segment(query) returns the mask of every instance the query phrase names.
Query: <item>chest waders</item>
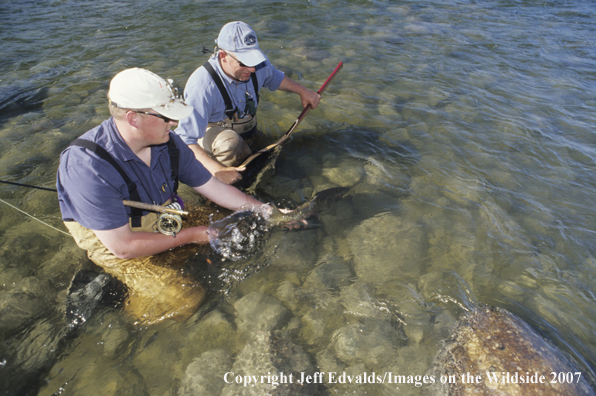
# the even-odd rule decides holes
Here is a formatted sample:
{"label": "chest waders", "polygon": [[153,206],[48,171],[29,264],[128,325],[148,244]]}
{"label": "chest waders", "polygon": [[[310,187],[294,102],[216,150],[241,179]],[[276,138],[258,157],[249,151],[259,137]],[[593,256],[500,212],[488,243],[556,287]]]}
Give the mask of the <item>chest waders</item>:
{"label": "chest waders", "polygon": [[[236,148],[237,153],[230,155],[234,157],[245,157],[250,155],[250,141],[257,131],[257,125],[256,106],[254,109],[254,114],[247,114],[242,118],[238,118],[239,109],[233,103],[224,83],[211,64],[208,62],[203,65],[209,73],[221,94],[226,107],[225,112],[225,118],[221,121],[209,123],[205,135],[199,143],[206,152],[228,166],[232,166],[238,159],[218,153],[218,144],[213,145],[217,138],[222,138],[221,133],[227,131],[233,131],[238,134],[240,138],[236,144],[246,143],[246,148]],[[255,73],[252,73],[250,79],[252,82],[258,105],[259,98],[258,81]],[[228,147],[223,150],[231,150]],[[227,139],[231,139],[228,135]],[[224,142],[223,146],[227,146]]]}
{"label": "chest waders", "polygon": [[[78,246],[87,251],[89,259],[125,284],[128,290],[125,305],[126,311],[139,322],[146,324],[155,323],[167,318],[182,320],[195,313],[205,295],[205,290],[196,280],[186,276],[180,266],[162,263],[153,256],[142,257],[133,259],[122,259],[113,255],[97,237],[94,232],[71,219],[65,219],[64,224],[69,230]],[[131,200],[141,202],[136,186],[112,156],[102,147],[93,142],[78,138],[71,145],[84,147],[93,152],[112,165],[120,174],[127,185]],[[142,210],[132,207],[129,224],[133,232],[157,232],[158,213],[152,213],[142,216]],[[169,139],[168,146],[174,183],[173,195],[178,190],[179,158],[179,151],[172,139]]]}

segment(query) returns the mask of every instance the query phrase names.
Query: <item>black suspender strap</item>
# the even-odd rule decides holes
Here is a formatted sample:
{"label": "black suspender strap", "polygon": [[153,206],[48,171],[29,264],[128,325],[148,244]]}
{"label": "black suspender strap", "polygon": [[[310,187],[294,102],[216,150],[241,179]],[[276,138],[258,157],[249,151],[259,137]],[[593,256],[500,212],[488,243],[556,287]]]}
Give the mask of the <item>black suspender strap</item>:
{"label": "black suspender strap", "polygon": [[[171,136],[167,144],[168,146],[168,150],[170,158],[172,177],[174,179],[173,194],[177,194],[179,183],[179,156],[180,152]],[[176,197],[172,197],[173,200]]]}
{"label": "black suspender strap", "polygon": [[254,74],[253,72],[251,75],[251,81],[252,81],[255,94],[256,94],[257,104],[258,106],[259,100],[259,96],[258,81],[256,75],[256,70]]}
{"label": "black suspender strap", "polygon": [[[120,174],[127,186],[130,196],[130,200],[133,201],[142,202],[135,183],[133,182],[122,168],[110,154],[102,147],[96,143],[85,139],[75,139],[69,146],[79,146],[87,149],[96,154],[101,158],[111,164]],[[142,210],[137,208],[131,207],[131,223],[132,227],[140,227],[141,225]],[[177,164],[175,168],[178,168]]]}
{"label": "black suspender strap", "polygon": [[[210,63],[206,62],[203,66],[209,73],[214,81],[220,92],[226,106],[225,115],[230,119],[232,119],[234,114],[237,110],[234,106],[221,78]],[[251,80],[253,84],[254,91],[256,95],[257,105],[259,101],[259,96],[258,81],[255,73],[251,73]]]}
{"label": "black suspender strap", "polygon": [[206,62],[203,66],[209,73],[220,91],[226,106],[225,114],[229,119],[233,119],[234,112],[236,114],[237,109],[233,107],[231,99],[221,79],[215,70],[209,62]]}

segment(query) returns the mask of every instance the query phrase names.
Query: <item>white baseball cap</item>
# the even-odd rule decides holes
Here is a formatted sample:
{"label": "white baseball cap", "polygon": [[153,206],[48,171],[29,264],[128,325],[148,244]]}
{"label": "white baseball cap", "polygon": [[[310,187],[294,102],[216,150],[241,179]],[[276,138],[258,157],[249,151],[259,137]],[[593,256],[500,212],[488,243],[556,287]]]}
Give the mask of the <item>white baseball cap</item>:
{"label": "white baseball cap", "polygon": [[109,100],[115,107],[127,109],[151,109],[162,115],[175,120],[179,120],[189,116],[193,110],[192,106],[186,105],[183,100],[176,95],[172,85],[172,80],[165,80],[157,75],[145,69],[137,68],[131,68],[118,73],[111,81],[108,96]]}
{"label": "white baseball cap", "polygon": [[256,33],[248,24],[240,21],[234,21],[223,26],[218,37],[215,41],[220,49],[231,53],[246,66],[253,67],[267,60],[266,56],[260,51]]}

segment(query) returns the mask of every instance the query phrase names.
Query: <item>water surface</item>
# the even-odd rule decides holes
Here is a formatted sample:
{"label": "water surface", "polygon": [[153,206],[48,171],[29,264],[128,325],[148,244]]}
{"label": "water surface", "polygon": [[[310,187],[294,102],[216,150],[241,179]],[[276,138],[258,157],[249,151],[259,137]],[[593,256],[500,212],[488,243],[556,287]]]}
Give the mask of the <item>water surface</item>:
{"label": "water surface", "polygon": [[[343,373],[384,372],[423,375],[459,316],[479,303],[508,308],[580,363],[583,374],[593,379],[596,362],[596,254],[595,238],[596,82],[596,5],[578,1],[312,1],[296,2],[158,1],[5,1],[0,8],[2,56],[0,60],[0,178],[6,180],[53,188],[59,153],[68,143],[109,116],[105,97],[110,79],[123,68],[142,67],[174,80],[181,88],[194,69],[204,63],[221,26],[231,20],[243,20],[256,29],[261,47],[278,69],[311,89],[317,89],[341,60],[345,66],[325,93],[319,108],[309,113],[282,152],[275,170],[262,178],[254,194],[277,203],[297,206],[325,187],[350,187],[347,197],[322,209],[320,227],[299,231],[271,230],[251,257],[236,261],[198,255],[187,262],[211,294],[207,305],[187,322],[138,327],[119,309],[101,308],[79,331],[68,332],[64,318],[66,291],[76,270],[89,262],[70,237],[0,204],[0,387],[5,394],[139,395],[234,394],[259,394],[263,389],[224,384],[225,372],[265,376],[271,368],[271,345],[284,345],[294,369]],[[261,129],[272,142],[286,132],[302,109],[295,94],[263,91],[259,113]],[[56,196],[50,192],[0,185],[0,199],[63,231]],[[371,384],[359,387],[323,383],[308,389],[315,394],[420,394],[424,387]]]}

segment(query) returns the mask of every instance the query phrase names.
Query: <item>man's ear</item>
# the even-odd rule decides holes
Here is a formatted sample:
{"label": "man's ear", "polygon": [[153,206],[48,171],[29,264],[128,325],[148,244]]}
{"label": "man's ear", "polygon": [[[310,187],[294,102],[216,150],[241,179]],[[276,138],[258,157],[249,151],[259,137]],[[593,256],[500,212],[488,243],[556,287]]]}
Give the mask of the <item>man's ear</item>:
{"label": "man's ear", "polygon": [[139,114],[132,111],[127,111],[125,115],[125,119],[128,123],[130,125],[136,128],[138,128],[138,126]]}
{"label": "man's ear", "polygon": [[221,50],[218,53],[218,55],[220,62],[227,63],[229,62],[228,58],[228,54],[225,51]]}

